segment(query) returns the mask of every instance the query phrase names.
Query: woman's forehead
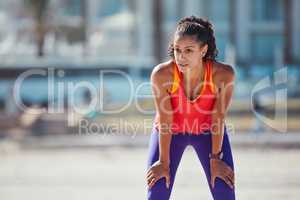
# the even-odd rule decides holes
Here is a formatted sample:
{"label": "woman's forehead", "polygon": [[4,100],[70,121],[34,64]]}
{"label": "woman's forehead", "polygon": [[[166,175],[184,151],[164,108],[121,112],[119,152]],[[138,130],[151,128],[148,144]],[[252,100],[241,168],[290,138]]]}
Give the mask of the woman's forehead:
{"label": "woman's forehead", "polygon": [[175,46],[192,46],[197,47],[199,44],[198,40],[197,42],[194,36],[183,36],[175,35],[174,40],[174,42],[173,40]]}

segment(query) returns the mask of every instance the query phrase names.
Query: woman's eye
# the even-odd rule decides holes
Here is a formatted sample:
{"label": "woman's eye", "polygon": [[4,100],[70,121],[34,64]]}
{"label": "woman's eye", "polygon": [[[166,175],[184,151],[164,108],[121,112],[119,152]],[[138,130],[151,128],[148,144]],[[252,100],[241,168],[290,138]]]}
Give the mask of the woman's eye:
{"label": "woman's eye", "polygon": [[187,49],[186,51],[187,53],[191,53],[193,51],[191,49]]}
{"label": "woman's eye", "polygon": [[177,53],[181,51],[179,49],[175,49],[175,53],[176,51]]}

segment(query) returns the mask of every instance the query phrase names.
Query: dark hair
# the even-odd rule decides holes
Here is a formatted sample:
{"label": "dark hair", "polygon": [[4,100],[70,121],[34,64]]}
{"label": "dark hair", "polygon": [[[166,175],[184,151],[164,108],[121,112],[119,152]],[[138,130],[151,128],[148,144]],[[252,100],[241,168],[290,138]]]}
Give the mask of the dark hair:
{"label": "dark hair", "polygon": [[[204,60],[215,60],[218,54],[218,50],[216,46],[215,36],[214,35],[214,31],[212,27],[212,24],[207,20],[194,16],[189,16],[191,17],[187,17],[183,18],[178,22],[175,34],[178,34],[180,36],[195,36],[195,37],[197,41],[208,45],[208,50],[205,56],[204,55]],[[168,49],[168,53],[173,59],[174,57],[174,50],[173,41],[171,41]]]}

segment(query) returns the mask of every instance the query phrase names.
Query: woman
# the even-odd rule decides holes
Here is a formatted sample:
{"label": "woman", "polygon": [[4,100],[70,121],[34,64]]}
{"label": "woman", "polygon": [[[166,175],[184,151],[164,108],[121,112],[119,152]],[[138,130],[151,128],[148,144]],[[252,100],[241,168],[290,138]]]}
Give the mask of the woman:
{"label": "woman", "polygon": [[149,148],[148,170],[146,176],[148,187],[148,199],[155,200],[169,200],[177,169],[184,151],[187,145],[191,145],[195,150],[206,175],[210,190],[214,200],[231,200],[235,199],[234,181],[234,170],[233,159],[225,122],[225,117],[233,92],[233,83],[235,76],[233,69],[229,66],[216,61],[217,51],[214,34],[211,23],[201,18],[193,16],[181,19],[179,22],[169,49],[169,53],[172,59],[155,67],[151,75],[151,80],[157,114],[155,120],[155,125],[150,139]]}

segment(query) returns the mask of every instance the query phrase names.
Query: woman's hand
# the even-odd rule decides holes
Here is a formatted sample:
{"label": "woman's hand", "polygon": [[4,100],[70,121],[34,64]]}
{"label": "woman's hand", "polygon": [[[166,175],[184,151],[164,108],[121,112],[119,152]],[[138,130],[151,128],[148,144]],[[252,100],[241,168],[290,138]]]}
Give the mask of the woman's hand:
{"label": "woman's hand", "polygon": [[147,183],[149,188],[151,188],[156,182],[158,180],[161,178],[165,177],[166,179],[166,187],[169,188],[170,183],[169,164],[166,164],[158,160],[158,161],[153,164],[147,172]]}
{"label": "woman's hand", "polygon": [[228,166],[225,162],[220,159],[211,158],[210,161],[211,182],[212,188],[214,188],[215,183],[215,179],[218,177],[225,181],[233,190],[234,184],[234,173],[230,166]]}

